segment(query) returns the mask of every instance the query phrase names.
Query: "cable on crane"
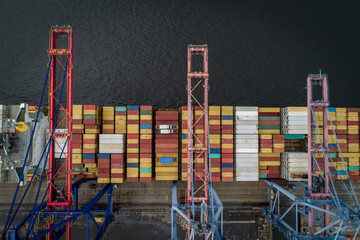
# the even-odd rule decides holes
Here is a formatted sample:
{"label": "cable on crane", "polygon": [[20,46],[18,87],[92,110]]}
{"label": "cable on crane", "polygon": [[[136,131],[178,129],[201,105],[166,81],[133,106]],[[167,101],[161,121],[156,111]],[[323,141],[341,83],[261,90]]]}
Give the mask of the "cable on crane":
{"label": "cable on crane", "polygon": [[23,165],[21,175],[19,179],[11,205],[9,211],[4,228],[1,239],[5,240],[5,237],[10,225],[9,226],[9,221],[15,202],[19,188],[20,183],[22,178],[23,178],[25,166],[26,163],[28,158],[33,139],[39,116],[41,107],[43,102],[43,98],[45,94],[45,89],[46,91],[50,67],[52,60],[52,55],[49,62],[46,76],[41,97],[34,125],[34,128],[30,138],[30,140],[26,154]]}

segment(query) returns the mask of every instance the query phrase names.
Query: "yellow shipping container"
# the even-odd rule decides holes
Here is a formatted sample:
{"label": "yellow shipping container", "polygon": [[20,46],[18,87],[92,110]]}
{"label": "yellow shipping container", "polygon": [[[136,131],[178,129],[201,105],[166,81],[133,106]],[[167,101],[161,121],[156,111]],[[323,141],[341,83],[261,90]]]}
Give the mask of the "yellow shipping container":
{"label": "yellow shipping container", "polygon": [[83,139],[92,140],[97,139],[97,136],[99,135],[95,134],[83,134]]}
{"label": "yellow shipping container", "polygon": [[273,148],[284,148],[284,144],[273,144]]}
{"label": "yellow shipping container", "polygon": [[211,139],[211,137],[209,141],[211,145],[212,144],[220,144],[221,142],[221,140],[219,139]]}
{"label": "yellow shipping container", "polygon": [[259,166],[280,166],[281,164],[281,162],[279,161],[259,161]]}
{"label": "yellow shipping container", "polygon": [[85,134],[99,134],[100,133],[100,129],[85,129]]}
{"label": "yellow shipping container", "polygon": [[152,139],[152,135],[146,134],[141,134],[140,137],[140,139]]}
{"label": "yellow shipping container", "polygon": [[83,143],[83,149],[97,149],[98,148],[98,144],[89,144]]}
{"label": "yellow shipping container", "polygon": [[178,180],[178,175],[176,174],[177,175],[167,176],[160,176],[156,175],[155,178],[156,181],[173,181]]}
{"label": "yellow shipping container", "polygon": [[233,111],[234,107],[232,106],[221,106],[221,110],[225,111],[223,110],[229,110]]}
{"label": "yellow shipping container", "polygon": [[[139,175],[139,174],[138,170],[139,172],[138,168],[127,168],[127,174],[126,172],[127,177],[138,177]],[[133,169],[137,171],[130,171],[128,170],[130,169],[134,170]]]}
{"label": "yellow shipping container", "polygon": [[260,148],[260,153],[272,153],[272,148]]}
{"label": "yellow shipping container", "polygon": [[97,178],[97,182],[100,183],[110,183],[110,178]]}
{"label": "yellow shipping container", "polygon": [[221,176],[222,174],[222,177],[233,177],[233,172],[222,172]]}
{"label": "yellow shipping container", "polygon": [[212,172],[221,172],[221,168],[220,167],[218,168],[213,168],[212,166],[211,171]]}
{"label": "yellow shipping container", "polygon": [[77,119],[78,120],[83,118],[83,115],[81,114],[73,114],[73,119]]}
{"label": "yellow shipping container", "polygon": [[280,134],[280,130],[265,129],[260,129],[259,132],[259,134]]}
{"label": "yellow shipping container", "polygon": [[73,124],[73,129],[84,129],[84,124]]}
{"label": "yellow shipping container", "polygon": [[231,143],[232,144],[228,144],[224,143],[226,144],[221,144],[221,147],[227,149],[231,149],[235,146]]}
{"label": "yellow shipping container", "polygon": [[178,167],[155,167],[155,172],[158,173],[177,173],[178,171]]}
{"label": "yellow shipping container", "polygon": [[336,109],[336,113],[340,112],[338,113],[342,112],[346,112],[345,113],[347,112],[347,108],[343,108],[337,107]]}
{"label": "yellow shipping container", "polygon": [[221,124],[224,125],[233,125],[234,121],[232,120],[221,120]]}
{"label": "yellow shipping container", "polygon": [[[140,164],[152,164],[152,158],[140,158]],[[148,166],[151,167],[151,166],[152,165]]]}
{"label": "yellow shipping container", "polygon": [[119,168],[121,169],[114,168],[111,168],[111,173],[124,173],[124,169]]}
{"label": "yellow shipping container", "polygon": [[81,154],[82,153],[82,149],[77,149],[73,148],[72,151],[72,153]]}
{"label": "yellow shipping container", "polygon": [[156,153],[156,158],[161,157],[178,157],[178,153]]}
{"label": "yellow shipping container", "polygon": [[195,129],[195,134],[204,134],[204,129]]}
{"label": "yellow shipping container", "polygon": [[122,178],[111,178],[111,183],[124,183],[124,179]]}
{"label": "yellow shipping container", "polygon": [[[280,153],[259,153],[259,157],[280,157]],[[279,160],[280,162],[280,159]]]}
{"label": "yellow shipping container", "polygon": [[232,139],[235,137],[231,134],[222,134],[221,137],[223,139]]}
{"label": "yellow shipping container", "polygon": [[107,124],[103,124],[102,127],[102,129],[109,130],[109,129],[112,130],[116,127],[113,125]]}
{"label": "yellow shipping container", "polygon": [[140,129],[140,133],[143,134],[152,134],[152,129]]}
{"label": "yellow shipping container", "polygon": [[138,144],[139,143],[139,139],[127,139],[127,143],[130,144]]}
{"label": "yellow shipping container", "polygon": [[265,112],[270,113],[268,112],[273,112],[277,113],[275,112],[280,112],[280,108],[274,107],[259,107],[258,110],[258,112]]}
{"label": "yellow shipping container", "polygon": [[260,139],[272,139],[272,135],[260,135]]}
{"label": "yellow shipping container", "polygon": [[212,125],[220,125],[220,120],[209,120],[209,124]]}
{"label": "yellow shipping container", "polygon": [[98,111],[96,110],[84,110],[83,113],[85,115],[94,115],[98,114]]}
{"label": "yellow shipping container", "polygon": [[94,169],[95,168],[96,169],[97,168],[97,164],[95,163],[93,163],[89,164],[91,163],[87,163],[83,165],[85,166],[85,167],[90,169]]}
{"label": "yellow shipping container", "polygon": [[127,148],[127,153],[139,153],[139,148]]}
{"label": "yellow shipping container", "polygon": [[127,115],[127,120],[139,120],[139,115]]}
{"label": "yellow shipping container", "polygon": [[140,115],[140,120],[152,120],[152,115]]}
{"label": "yellow shipping container", "polygon": [[115,115],[115,121],[126,121],[126,116],[119,115]]}
{"label": "yellow shipping container", "polygon": [[171,163],[162,163],[156,162],[156,167],[177,167],[178,165],[178,163],[177,162]]}

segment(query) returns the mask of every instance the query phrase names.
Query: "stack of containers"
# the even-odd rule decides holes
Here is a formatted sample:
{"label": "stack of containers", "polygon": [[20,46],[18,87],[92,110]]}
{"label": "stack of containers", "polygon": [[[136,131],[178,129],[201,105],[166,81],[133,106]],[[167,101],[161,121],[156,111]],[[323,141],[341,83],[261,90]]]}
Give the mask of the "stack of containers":
{"label": "stack of containers", "polygon": [[279,145],[279,150],[273,151],[273,144],[280,144],[272,141],[276,139],[276,142],[282,141],[281,137],[276,137],[273,140],[273,135],[280,135],[280,108],[266,108],[262,107],[258,109],[259,113],[259,134],[260,142],[259,165],[259,178],[280,178],[280,169],[281,162],[280,151],[282,151],[281,145]]}
{"label": "stack of containers", "polygon": [[[212,181],[215,182],[220,182],[221,178],[221,152],[220,154],[221,148],[221,124],[220,126],[221,119],[220,121],[221,115],[221,110],[220,106],[209,106],[209,134],[210,148],[211,170]],[[218,153],[211,153],[212,151]]]}
{"label": "stack of containers", "polygon": [[128,106],[127,109],[127,162],[126,166],[127,180],[129,182],[137,182],[139,177],[139,134],[140,130],[139,129],[139,122],[140,115],[139,106]]}
{"label": "stack of containers", "polygon": [[[188,110],[187,106],[182,106],[181,109],[181,120],[182,126],[181,131],[182,135],[181,144],[181,180],[183,181],[187,181],[188,160],[188,155],[187,157],[188,151],[188,138],[187,140],[188,134]],[[193,121],[194,112],[193,110],[192,113],[192,119]]]}
{"label": "stack of containers", "polygon": [[117,106],[119,107],[115,107],[115,133],[118,134],[125,134],[127,133],[126,116],[126,107],[124,106]]}
{"label": "stack of containers", "polygon": [[153,110],[152,106],[140,106],[140,182],[151,182],[152,176],[152,123],[153,125],[152,118]]}
{"label": "stack of containers", "polygon": [[359,125],[359,108],[349,108],[347,109],[348,113],[347,117],[348,131],[348,151],[350,155],[349,157],[348,155],[348,168],[350,179],[359,179]]}
{"label": "stack of containers", "polygon": [[155,180],[178,180],[178,111],[164,110],[166,111],[156,111],[156,115],[155,118],[156,122],[155,143],[155,157],[156,161],[155,170]]}
{"label": "stack of containers", "polygon": [[73,117],[72,124],[73,122],[72,141],[72,170],[77,172],[87,170],[84,167],[82,159],[82,136],[84,132],[83,117],[83,106],[81,105],[73,105]]}
{"label": "stack of containers", "polygon": [[282,154],[281,155],[281,177],[289,181],[300,181],[306,178],[307,178],[308,168],[308,154],[306,153],[295,152],[289,153],[291,152],[286,152]]}
{"label": "stack of containers", "polygon": [[100,107],[95,105],[84,105],[83,108],[84,109],[83,114],[84,118],[83,121],[86,135],[87,134],[99,134],[100,132]]}
{"label": "stack of containers", "polygon": [[100,183],[110,183],[111,181],[110,168],[111,154],[105,153],[101,153],[97,155],[98,167],[97,182]]}
{"label": "stack of containers", "polygon": [[[113,153],[115,154],[111,154],[111,183],[123,183],[124,181],[124,176],[125,170],[124,166],[125,166],[124,162],[125,154],[123,153]],[[124,147],[125,149],[125,145],[124,143]],[[124,139],[125,141],[125,136]]]}
{"label": "stack of containers", "polygon": [[281,153],[285,152],[284,135],[282,134],[275,134],[271,137],[273,137],[272,142],[273,143],[272,150],[275,153]]}
{"label": "stack of containers", "polygon": [[105,134],[114,134],[115,124],[115,107],[109,106],[111,107],[102,107],[102,133]]}
{"label": "stack of containers", "polygon": [[284,151],[287,152],[306,152],[307,150],[305,149],[306,147],[305,135],[299,134],[284,134]]}
{"label": "stack of containers", "polygon": [[[98,164],[98,182],[100,183],[119,182],[117,183],[123,182],[123,162],[124,158],[123,157],[125,150],[125,134],[99,134],[99,145]],[[112,154],[117,154],[113,158]],[[114,164],[113,168],[109,167]],[[117,166],[116,164],[121,164]],[[114,181],[111,179],[114,178]]]}
{"label": "stack of containers", "polygon": [[98,152],[98,135],[100,132],[100,117],[101,117],[100,113],[101,107],[94,105],[83,105],[83,117],[84,117],[83,121],[85,130],[85,134],[83,134],[83,158],[84,166],[90,174],[90,176],[97,176],[97,164],[96,155]]}
{"label": "stack of containers", "polygon": [[93,173],[96,175],[97,171],[97,166],[96,155],[98,152],[98,134],[86,133],[84,134],[83,135],[83,157],[84,167],[87,168],[88,172]]}
{"label": "stack of containers", "polygon": [[307,134],[308,116],[307,111],[307,107],[286,107],[281,109],[281,121],[282,125],[281,130],[283,134]]}
{"label": "stack of containers", "polygon": [[[205,133],[204,129],[205,123],[205,119],[204,110],[199,106],[195,106],[194,117],[194,122],[193,120],[194,128],[194,132],[196,137],[194,137],[194,147],[200,147],[198,148],[204,147],[205,139]],[[194,181],[201,181],[201,179],[204,179],[205,175],[205,159],[204,154],[200,151],[194,153],[193,159],[194,163],[194,167],[197,173],[194,177]],[[210,153],[214,153],[216,152],[215,148],[214,150],[210,150]]]}
{"label": "stack of containers", "polygon": [[235,136],[234,134],[235,142],[235,181],[259,181],[258,151],[259,153],[258,136],[258,107],[235,107]]}
{"label": "stack of containers", "polygon": [[[328,109],[331,120],[331,122],[329,118],[328,121],[328,133],[329,139],[335,140],[335,137],[334,130],[336,131],[337,126],[336,113],[336,108],[334,107],[329,107]],[[347,135],[342,134],[338,134],[337,137],[340,147],[343,147],[345,144],[345,148],[347,148]],[[337,148],[336,144],[329,144],[329,152],[335,153],[338,152],[338,148]],[[332,127],[331,123],[332,121],[333,125]]]}
{"label": "stack of containers", "polygon": [[221,156],[222,160],[221,165],[221,174],[223,182],[230,182],[234,181],[234,141],[233,137],[234,129],[234,123],[233,118],[234,110],[233,106],[221,106]]}

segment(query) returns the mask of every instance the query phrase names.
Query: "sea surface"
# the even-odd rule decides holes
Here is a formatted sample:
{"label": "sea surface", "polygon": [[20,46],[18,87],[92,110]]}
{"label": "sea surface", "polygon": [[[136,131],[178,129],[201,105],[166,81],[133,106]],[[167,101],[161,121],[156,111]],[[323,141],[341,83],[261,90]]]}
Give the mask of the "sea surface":
{"label": "sea surface", "polygon": [[360,107],[359,91],[360,87],[360,1],[354,1],[266,0],[246,1],[242,0],[232,1],[200,0],[196,1],[158,0],[145,1],[133,0],[114,1],[110,0],[95,1],[67,0],[20,0],[16,1],[0,0],[0,104],[17,104],[22,102],[38,104],[45,79],[48,61],[49,28],[53,25],[72,25],[74,32],[74,103],[108,105],[152,105],[158,107],[177,107],[186,104],[187,45],[192,44],[207,44],[209,49],[209,64],[210,82],[209,104],[216,105],[306,106],[306,79],[308,74],[321,71],[329,76],[331,106]]}

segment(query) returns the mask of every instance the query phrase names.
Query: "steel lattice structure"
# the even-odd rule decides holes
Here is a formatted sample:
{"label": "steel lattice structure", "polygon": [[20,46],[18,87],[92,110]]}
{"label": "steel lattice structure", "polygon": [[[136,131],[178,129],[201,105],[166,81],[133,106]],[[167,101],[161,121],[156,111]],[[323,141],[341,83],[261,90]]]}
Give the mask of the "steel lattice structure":
{"label": "steel lattice structure", "polygon": [[[331,162],[334,166],[334,161],[329,155],[328,130],[330,125],[336,140],[336,144],[342,160],[343,165],[346,169],[346,165],[342,155],[335,131],[328,109],[329,105],[328,86],[328,81],[327,74],[310,74],[307,79],[308,126],[308,183],[299,182],[303,188],[303,197],[297,197],[274,182],[266,181],[269,186],[269,194],[270,208],[264,209],[264,213],[273,223],[277,227],[290,239],[348,239],[343,232],[346,229],[353,229],[353,239],[355,239],[360,229],[360,209],[358,201],[348,173],[347,174],[348,183],[341,177],[342,186],[344,191],[348,194],[349,202],[339,198],[335,184],[329,168]],[[308,220],[308,232],[300,231],[298,219],[300,215]],[[323,113],[323,124],[322,132],[316,119],[315,114],[315,108],[319,112]],[[284,207],[280,202],[281,197],[285,198],[292,203],[290,207],[285,207],[286,211],[283,211]],[[313,88],[317,86],[321,87],[321,93],[319,99],[315,99]],[[324,161],[319,163],[314,154],[322,154]],[[290,211],[295,217],[295,221],[290,222],[285,219],[290,217]],[[336,172],[339,171],[335,166]]]}
{"label": "steel lattice structure", "polygon": [[[208,81],[209,77],[208,68],[208,49],[207,45],[189,45],[188,50],[187,94],[188,126],[188,131],[187,135],[188,143],[188,167],[186,197],[185,204],[179,204],[177,201],[177,192],[176,183],[174,184],[172,198],[172,239],[177,239],[177,223],[179,215],[179,223],[187,230],[188,240],[195,239],[195,235],[199,235],[203,239],[223,239],[222,223],[223,213],[223,207],[221,202],[212,186],[211,175],[211,168],[209,138],[208,98]],[[201,55],[203,58],[203,69],[199,72],[192,71],[192,59],[193,55]],[[203,129],[204,135],[204,140],[197,137],[193,129],[200,120],[204,121]],[[196,108],[204,113],[197,119],[193,120],[192,113]],[[204,160],[204,167],[200,169],[194,166],[202,157]],[[202,87],[201,94],[194,91]]]}
{"label": "steel lattice structure", "polygon": [[[110,183],[104,186],[100,192],[87,204],[80,209],[78,205],[78,197],[79,187],[84,183],[92,183],[98,184],[96,180],[81,179],[72,184],[72,153],[71,143],[72,133],[73,80],[73,32],[71,26],[56,26],[50,28],[49,64],[35,124],[31,138],[32,139],[36,128],[36,124],[47,85],[49,85],[49,138],[44,151],[36,169],[42,164],[46,165],[48,162],[48,171],[42,170],[41,176],[33,208],[28,215],[20,223],[12,225],[12,224],[26,194],[32,182],[30,181],[13,215],[12,212],[17,195],[17,188],[6,222],[4,231],[2,235],[2,240],[9,239],[38,239],[45,236],[49,239],[60,239],[66,232],[66,239],[71,240],[71,223],[81,216],[86,216],[87,229],[86,234],[86,239],[89,239],[89,227],[90,219],[99,232],[94,239],[101,239],[109,223],[114,220],[112,215],[114,212],[113,207],[113,190],[115,185]],[[41,186],[46,175],[48,179],[48,184],[45,193],[42,197],[42,201],[38,203]],[[98,202],[107,193],[107,207],[104,209],[93,209]],[[100,226],[95,219],[93,213],[100,213],[105,214],[104,223]],[[64,191],[60,188],[55,181],[59,176],[65,176],[65,187]],[[68,47],[57,49],[57,42],[59,38],[65,38]],[[57,68],[58,64],[64,72],[61,82],[56,82]],[[62,136],[66,140],[63,146],[55,139]],[[59,158],[55,157],[55,147],[62,149]],[[46,225],[45,230],[35,230],[35,225]],[[62,156],[66,157],[64,162],[61,161]],[[30,150],[32,140],[30,141],[28,151]],[[20,233],[25,230],[26,234],[25,236]],[[66,97],[63,101],[64,90]],[[50,75],[50,83],[47,82]],[[61,109],[62,114],[58,114]],[[66,65],[64,62],[65,57]]]}

